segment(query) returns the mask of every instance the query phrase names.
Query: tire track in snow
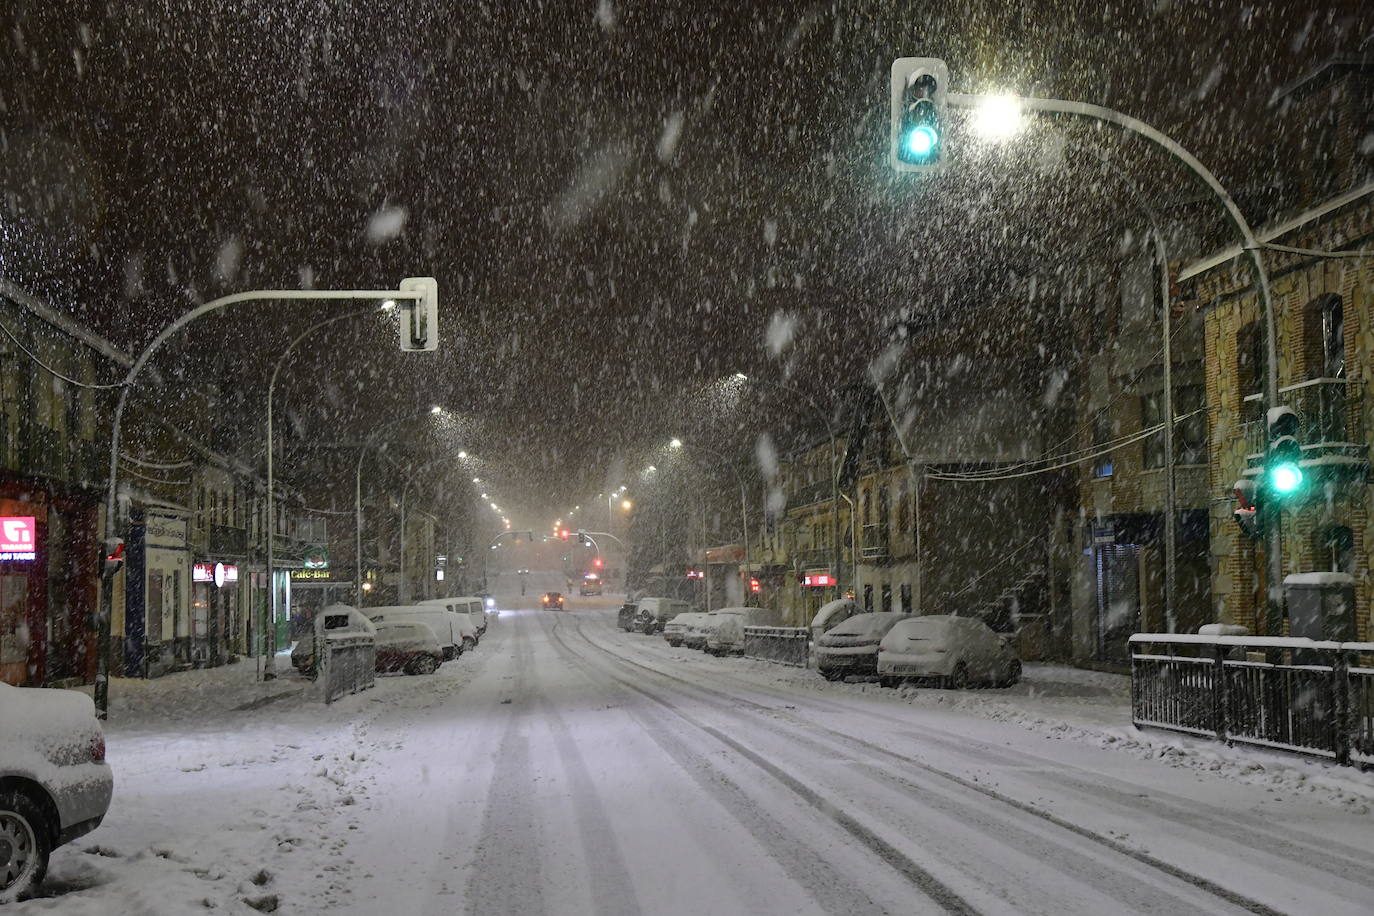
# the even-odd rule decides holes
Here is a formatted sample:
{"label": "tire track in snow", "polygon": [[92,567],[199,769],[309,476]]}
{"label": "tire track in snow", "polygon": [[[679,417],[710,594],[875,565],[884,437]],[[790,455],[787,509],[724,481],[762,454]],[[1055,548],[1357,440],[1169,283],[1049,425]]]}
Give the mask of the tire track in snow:
{"label": "tire track in snow", "polygon": [[[585,635],[578,620],[573,627],[583,641],[617,662],[647,671],[666,679],[678,682],[696,691],[724,699],[733,711],[750,708],[769,717],[783,717],[800,727],[828,733],[843,741],[858,745],[878,755],[918,768],[1052,824],[1207,892],[1243,910],[1265,916],[1283,916],[1283,912],[1195,874],[1064,819],[984,785],[938,768],[918,759],[897,753],[877,744],[792,716],[771,707],[696,683],[624,657],[602,646]],[[625,682],[628,687],[675,711],[673,705],[630,682]],[[699,728],[712,732],[717,731],[698,724]],[[692,719],[679,711],[683,718]]]}
{"label": "tire track in snow", "polygon": [[[780,828],[741,787],[717,771],[711,781],[703,781],[702,767],[715,768],[659,723],[646,720],[642,709],[627,706],[627,711],[642,723],[654,741],[710,793],[719,793],[722,789],[736,801],[726,808],[772,852],[779,865],[829,912],[850,914],[863,911],[854,904],[869,897],[845,876],[833,870],[827,877],[817,873],[830,870],[822,858]],[[709,735],[755,765],[829,819],[901,875],[947,913],[973,916],[978,912],[962,896],[846,812],[741,743],[712,726],[701,723],[665,699],[611,674],[623,687],[669,710],[674,716]],[[556,622],[551,632],[555,642],[585,666],[591,663],[565,642]],[[883,911],[869,899],[876,912]]]}
{"label": "tire track in snow", "polygon": [[498,761],[464,899],[466,912],[477,914],[509,914],[527,916],[549,912],[544,899],[541,863],[541,815],[531,797],[531,788],[535,783],[535,773],[525,721],[539,704],[538,694],[529,687],[533,670],[533,650],[525,626],[514,626],[515,674],[508,721],[499,746]]}

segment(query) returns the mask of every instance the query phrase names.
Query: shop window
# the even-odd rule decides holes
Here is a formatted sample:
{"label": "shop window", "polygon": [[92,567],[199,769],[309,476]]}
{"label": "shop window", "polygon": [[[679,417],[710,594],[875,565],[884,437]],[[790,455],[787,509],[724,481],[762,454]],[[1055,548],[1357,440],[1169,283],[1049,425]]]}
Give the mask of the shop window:
{"label": "shop window", "polygon": [[17,664],[26,662],[29,636],[26,618],[28,605],[28,574],[11,575],[0,575],[0,664]]}

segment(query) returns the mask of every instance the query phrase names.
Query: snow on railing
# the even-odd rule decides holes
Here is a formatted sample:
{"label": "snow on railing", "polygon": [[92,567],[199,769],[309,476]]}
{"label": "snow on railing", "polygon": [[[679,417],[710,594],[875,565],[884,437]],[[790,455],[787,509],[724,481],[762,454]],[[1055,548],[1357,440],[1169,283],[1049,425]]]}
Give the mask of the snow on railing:
{"label": "snow on railing", "polygon": [[810,629],[805,627],[745,626],[742,644],[742,654],[748,657],[805,667],[809,665],[810,640]]}
{"label": "snow on railing", "polygon": [[1132,723],[1211,737],[1230,743],[1244,743],[1327,757],[1343,764],[1374,762],[1374,669],[1361,666],[1360,656],[1374,655],[1374,643],[1321,641],[1302,638],[1241,637],[1182,634],[1133,634],[1129,639],[1132,675]]}

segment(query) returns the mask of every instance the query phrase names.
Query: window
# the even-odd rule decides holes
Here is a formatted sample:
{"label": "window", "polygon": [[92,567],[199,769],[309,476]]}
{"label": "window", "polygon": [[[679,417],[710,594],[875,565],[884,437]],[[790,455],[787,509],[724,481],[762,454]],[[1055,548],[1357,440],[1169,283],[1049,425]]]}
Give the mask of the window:
{"label": "window", "polygon": [[1318,569],[1325,571],[1340,572],[1352,575],[1356,574],[1355,544],[1351,529],[1344,526],[1330,526],[1319,530],[1315,533],[1316,543],[1316,561]]}
{"label": "window", "polygon": [[[1100,448],[1104,447],[1113,439],[1113,425],[1110,415],[1109,408],[1103,408],[1096,412],[1093,421],[1093,446]],[[1105,453],[1094,459],[1093,474],[1094,478],[1103,478],[1112,476],[1114,470],[1112,453]]]}
{"label": "window", "polygon": [[1246,402],[1245,398],[1262,392],[1263,381],[1265,370],[1265,349],[1263,335],[1258,321],[1251,321],[1238,331],[1236,337],[1237,369],[1237,387],[1241,402],[1240,406],[1242,413],[1249,419],[1248,412],[1256,412],[1261,409],[1258,401]]}
{"label": "window", "polygon": [[[1176,465],[1194,465],[1206,463],[1207,431],[1207,419],[1205,413],[1200,412],[1204,406],[1205,390],[1203,386],[1191,385],[1175,388],[1173,405],[1176,421],[1174,427],[1174,456]],[[1164,422],[1163,391],[1144,396],[1141,400],[1142,428],[1149,428]],[[1146,469],[1164,467],[1164,430],[1143,440],[1143,464]]]}
{"label": "window", "polygon": [[873,586],[870,584],[865,584],[863,590],[863,605],[866,612],[871,613],[873,610]]}
{"label": "window", "polygon": [[900,587],[900,608],[902,613],[907,614],[911,614],[913,609],[912,592],[912,587],[910,583],[903,583]]}
{"label": "window", "polygon": [[909,534],[911,522],[911,504],[908,494],[903,490],[899,496],[898,511],[898,526],[899,532],[903,535]]}
{"label": "window", "polygon": [[891,612],[892,608],[892,583],[884,582],[881,587],[881,611],[885,613]]}

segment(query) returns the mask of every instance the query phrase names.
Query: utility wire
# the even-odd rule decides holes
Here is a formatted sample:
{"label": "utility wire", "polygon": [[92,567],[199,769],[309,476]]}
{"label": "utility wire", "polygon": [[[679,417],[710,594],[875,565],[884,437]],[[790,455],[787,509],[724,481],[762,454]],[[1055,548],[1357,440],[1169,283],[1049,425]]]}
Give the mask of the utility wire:
{"label": "utility wire", "polygon": [[0,330],[13,341],[15,345],[35,363],[50,374],[65,382],[82,388],[94,390],[109,390],[123,388],[126,383],[122,382],[111,384],[91,384],[67,376],[53,368],[26,347],[14,333],[4,324],[0,322]]}
{"label": "utility wire", "polygon": [[126,462],[147,468],[158,470],[175,470],[193,466],[195,462],[188,460],[172,463],[161,463],[149,461],[126,453],[120,453],[120,460]]}

